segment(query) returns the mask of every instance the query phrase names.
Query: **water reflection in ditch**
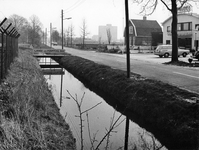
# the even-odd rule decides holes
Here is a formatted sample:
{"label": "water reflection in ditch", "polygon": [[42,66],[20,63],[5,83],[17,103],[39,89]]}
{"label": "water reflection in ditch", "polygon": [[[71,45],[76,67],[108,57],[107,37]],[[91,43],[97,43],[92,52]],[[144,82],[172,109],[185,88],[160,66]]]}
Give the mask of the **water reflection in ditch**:
{"label": "water reflection in ditch", "polygon": [[[70,126],[74,136],[76,140],[77,149],[80,150],[81,148],[80,126],[80,122],[78,109],[76,102],[71,98],[70,94],[80,102],[84,94],[81,108],[83,112],[84,111],[94,106],[99,103],[96,107],[88,111],[88,118],[84,112],[83,116],[83,141],[85,150],[91,149],[91,144],[89,136],[89,131],[90,131],[91,140],[95,138],[94,146],[96,147],[100,141],[105,135],[109,129],[111,124],[111,121],[115,122],[121,114],[115,111],[115,109],[109,105],[99,96],[85,87],[84,85],[71,74],[65,70],[65,75],[45,75],[57,103],[60,108],[61,115],[62,114],[66,121]],[[154,149],[154,140],[157,148],[161,145],[157,140],[155,140],[151,133],[146,132],[146,131],[133,122],[130,122],[129,129],[129,149],[133,149],[136,146],[137,149]],[[123,149],[125,133],[125,116],[122,116],[119,120],[117,124],[119,124],[110,134],[108,142],[106,138],[99,148],[100,149],[106,149],[107,142],[109,143],[107,149],[112,150]],[[61,108],[60,105],[60,91],[62,96],[62,103]],[[160,149],[166,149],[165,147]],[[88,125],[90,129],[88,130]],[[59,90],[62,89],[62,92]],[[62,85],[61,80],[63,83]]]}

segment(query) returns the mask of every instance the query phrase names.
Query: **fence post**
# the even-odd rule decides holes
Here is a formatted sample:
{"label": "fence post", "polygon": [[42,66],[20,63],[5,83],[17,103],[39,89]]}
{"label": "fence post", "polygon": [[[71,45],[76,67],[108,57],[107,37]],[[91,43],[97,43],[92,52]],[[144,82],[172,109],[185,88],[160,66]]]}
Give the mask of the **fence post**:
{"label": "fence post", "polygon": [[3,38],[4,40],[4,34],[2,32],[1,37],[2,35],[1,41],[2,45],[1,43],[1,76],[0,80],[4,79],[3,78],[3,59],[4,61],[3,56],[4,42]]}
{"label": "fence post", "polygon": [[20,35],[14,27],[10,30],[8,31],[12,24],[10,23],[7,27],[7,28],[2,27],[2,26],[7,19],[6,17],[2,22],[0,22],[0,55],[0,83],[7,73],[7,71],[10,65],[14,59],[14,58],[18,56],[18,39]]}

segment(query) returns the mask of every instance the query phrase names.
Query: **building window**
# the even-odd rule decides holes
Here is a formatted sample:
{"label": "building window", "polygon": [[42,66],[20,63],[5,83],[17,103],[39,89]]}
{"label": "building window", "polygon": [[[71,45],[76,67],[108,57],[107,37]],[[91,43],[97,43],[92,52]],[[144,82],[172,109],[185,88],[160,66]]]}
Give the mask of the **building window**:
{"label": "building window", "polygon": [[166,43],[167,45],[170,44],[170,40],[166,40]]}
{"label": "building window", "polygon": [[178,23],[177,26],[177,30],[180,31],[182,30],[182,23]]}
{"label": "building window", "polygon": [[167,26],[167,32],[171,32],[171,26]]}
{"label": "building window", "polygon": [[192,30],[192,23],[191,22],[187,22],[185,23],[178,23],[177,26],[177,30],[180,31],[188,31]]}
{"label": "building window", "polygon": [[195,26],[195,30],[198,30],[199,32],[199,24],[196,24]]}
{"label": "building window", "polygon": [[189,30],[192,30],[192,23],[190,21],[189,26]]}
{"label": "building window", "polygon": [[183,30],[189,30],[189,23],[184,23],[183,26]]}

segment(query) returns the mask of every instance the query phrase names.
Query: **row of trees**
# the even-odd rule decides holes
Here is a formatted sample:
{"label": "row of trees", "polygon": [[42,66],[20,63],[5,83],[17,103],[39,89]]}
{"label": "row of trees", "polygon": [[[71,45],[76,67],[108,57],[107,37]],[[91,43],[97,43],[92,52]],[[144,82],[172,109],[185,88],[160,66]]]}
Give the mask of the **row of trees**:
{"label": "row of trees", "polygon": [[[44,43],[46,42],[47,43],[47,34],[42,31],[43,26],[39,19],[36,15],[32,15],[28,20],[25,18],[21,16],[14,14],[8,18],[7,24],[8,26],[8,23],[12,23],[12,24],[17,30],[20,34],[19,41],[19,43],[27,43],[31,44],[35,46],[40,46],[42,42]],[[73,42],[75,34],[75,28],[73,24],[71,24],[68,28],[64,30],[64,45],[71,46],[73,45]],[[80,35],[82,42],[82,48],[84,48],[85,42],[86,37],[89,35],[87,24],[85,19],[83,19],[82,24],[80,27]],[[57,42],[61,42],[61,33],[56,30],[54,30],[51,35],[52,41]]]}
{"label": "row of trees", "polygon": [[21,43],[27,43],[31,44],[35,46],[39,46],[41,43],[42,35],[43,37],[42,26],[43,26],[39,19],[36,15],[32,15],[29,19],[29,21],[25,18],[21,16],[14,14],[8,18],[7,24],[8,23],[12,23],[12,24],[17,30],[20,34],[19,41]]}
{"label": "row of trees", "polygon": [[[75,34],[75,28],[73,24],[72,23],[69,27],[68,25],[68,28],[64,30],[64,45],[68,46],[72,46],[73,44],[73,42]],[[80,39],[81,37],[82,48],[86,47],[85,46],[85,41],[87,37],[89,34],[87,24],[85,19],[82,20],[82,25],[80,27]],[[57,43],[61,42],[61,34],[56,30],[53,31],[51,36],[53,41],[55,42],[59,42]]]}

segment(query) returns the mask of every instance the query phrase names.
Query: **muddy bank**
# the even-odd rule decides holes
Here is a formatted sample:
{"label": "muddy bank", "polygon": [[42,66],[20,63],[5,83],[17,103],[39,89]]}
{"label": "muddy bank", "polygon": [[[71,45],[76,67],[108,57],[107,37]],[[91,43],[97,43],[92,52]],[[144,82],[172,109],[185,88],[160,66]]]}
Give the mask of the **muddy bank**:
{"label": "muddy bank", "polygon": [[69,126],[61,115],[54,99],[51,92],[48,88],[48,86],[39,66],[37,60],[33,58],[31,52],[26,49],[24,50],[19,50],[19,56],[14,62],[11,66],[7,77],[4,81],[0,86],[0,150],[7,149],[20,149],[43,150],[61,150],[65,149],[70,150],[74,150],[76,146],[75,145],[75,141]]}
{"label": "muddy bank", "polygon": [[88,60],[70,55],[68,55],[60,59],[56,59],[56,61],[85,84],[89,89],[94,90],[98,94],[97,90],[115,99],[115,103],[109,102],[109,99],[104,99],[109,103],[116,106],[116,105],[121,108],[121,112],[128,115],[131,119],[142,127],[153,133],[158,140],[169,149],[198,149],[199,127],[199,104],[195,102],[199,99],[199,95],[195,94],[161,82],[153,80],[143,78],[139,75],[131,73],[131,79],[127,79],[124,71],[113,69],[107,66],[98,64]]}

